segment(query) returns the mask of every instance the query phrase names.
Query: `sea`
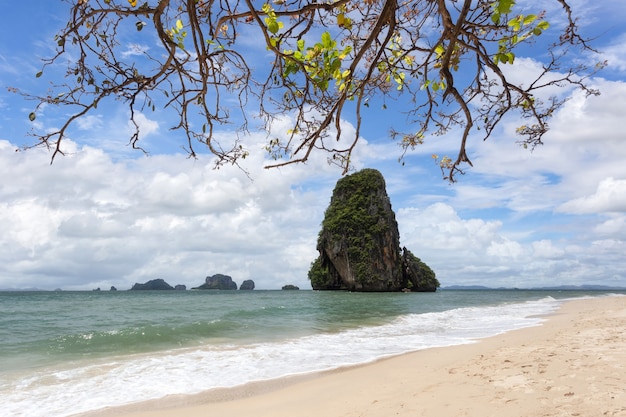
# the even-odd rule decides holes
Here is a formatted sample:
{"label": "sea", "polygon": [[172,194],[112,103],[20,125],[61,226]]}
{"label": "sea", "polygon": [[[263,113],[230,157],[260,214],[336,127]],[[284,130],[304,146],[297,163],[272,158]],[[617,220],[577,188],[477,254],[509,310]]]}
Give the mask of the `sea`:
{"label": "sea", "polygon": [[481,339],[516,329],[539,325],[566,300],[587,297],[603,297],[617,294],[597,291],[443,290],[433,293],[368,293],[301,291],[206,291],[198,291],[0,292],[0,417],[61,417],[173,395],[195,394],[217,388],[237,387],[249,383],[367,363],[383,358],[429,348],[474,343]]}

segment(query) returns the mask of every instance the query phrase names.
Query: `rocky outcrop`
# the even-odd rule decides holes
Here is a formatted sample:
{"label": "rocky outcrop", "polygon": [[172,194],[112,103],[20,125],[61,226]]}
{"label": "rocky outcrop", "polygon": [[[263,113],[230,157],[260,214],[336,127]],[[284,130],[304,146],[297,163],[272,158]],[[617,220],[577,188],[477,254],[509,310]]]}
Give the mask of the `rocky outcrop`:
{"label": "rocky outcrop", "polygon": [[253,280],[244,280],[241,285],[239,289],[242,290],[254,290],[255,286],[255,284]]}
{"label": "rocky outcrop", "polygon": [[385,182],[381,173],[373,169],[366,169],[345,177],[337,182],[318,237],[317,249],[320,255],[313,263],[309,272],[309,277],[313,289],[320,290],[378,291],[435,291],[439,285],[432,270],[407,250],[400,250],[398,226],[386,190]]}
{"label": "rocky outcrop", "polygon": [[117,291],[117,288],[115,286],[111,286],[110,289],[110,291]]}
{"label": "rocky outcrop", "polygon": [[205,283],[198,287],[192,289],[197,289],[222,290],[237,290],[237,285],[230,276],[221,274],[216,274],[212,276],[207,276],[205,279]]}
{"label": "rocky outcrop", "polygon": [[301,289],[297,286],[291,284],[287,284],[282,287],[282,290],[298,290]]}
{"label": "rocky outcrop", "polygon": [[439,282],[436,278],[434,271],[404,247],[402,250],[402,267],[403,279],[406,285],[404,289],[417,292],[435,292],[439,286]]}
{"label": "rocky outcrop", "polygon": [[179,284],[177,285],[175,285],[174,289],[180,291],[185,291],[187,289],[186,286],[187,285]]}
{"label": "rocky outcrop", "polygon": [[135,283],[131,289],[132,290],[174,290],[174,288],[162,279],[153,279],[155,280],[150,280],[143,284],[139,283]]}

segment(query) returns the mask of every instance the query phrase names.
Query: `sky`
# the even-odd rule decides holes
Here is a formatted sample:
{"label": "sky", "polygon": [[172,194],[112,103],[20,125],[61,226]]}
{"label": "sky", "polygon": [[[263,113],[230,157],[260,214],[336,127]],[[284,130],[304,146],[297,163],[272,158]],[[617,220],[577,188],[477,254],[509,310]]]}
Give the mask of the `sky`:
{"label": "sky", "polygon": [[[267,133],[254,130],[244,140],[251,152],[240,168],[227,166],[215,171],[212,157],[206,152],[191,160],[180,147],[183,138],[171,132],[164,114],[142,114],[143,144],[149,155],[127,147],[130,129],[124,105],[114,102],[80,121],[65,144],[67,152],[50,164],[51,153],[44,149],[15,152],[27,142],[32,123],[27,119],[35,104],[7,90],[13,86],[32,93],[46,90],[34,77],[41,68],[41,59],[52,55],[54,34],[63,26],[68,14],[67,4],[54,0],[37,0],[33,2],[1,2],[0,89],[0,289],[30,288],[75,290],[128,289],[135,283],[161,278],[172,285],[183,284],[189,288],[203,284],[205,277],[219,273],[230,275],[237,284],[251,278],[259,289],[278,289],[289,283],[309,290],[307,270],[317,256],[316,243],[325,209],[342,170],[327,163],[325,155],[315,155],[305,164],[267,170],[264,149]],[[588,98],[573,90],[566,91],[570,99],[552,120],[543,145],[531,152],[516,144],[513,132],[520,120],[507,120],[486,142],[474,135],[467,146],[474,166],[453,185],[443,180],[431,154],[453,154],[458,145],[458,131],[428,141],[408,154],[403,165],[397,161],[402,149],[388,137],[389,129],[406,129],[406,121],[399,108],[373,109],[367,115],[353,160],[354,168],[376,168],[383,174],[399,227],[401,243],[434,270],[442,286],[477,285],[520,288],[590,284],[626,287],[626,53],[626,8],[621,0],[594,2],[572,0],[583,33],[591,37],[607,67],[589,81],[602,95]],[[506,71],[520,80],[542,66],[541,47],[526,49]],[[43,130],[59,121],[46,116],[46,108],[34,123]],[[354,132],[354,123],[347,119],[342,122],[343,133]],[[233,139],[235,132],[222,127],[217,137]],[[288,126],[290,114],[273,126],[277,131]]]}

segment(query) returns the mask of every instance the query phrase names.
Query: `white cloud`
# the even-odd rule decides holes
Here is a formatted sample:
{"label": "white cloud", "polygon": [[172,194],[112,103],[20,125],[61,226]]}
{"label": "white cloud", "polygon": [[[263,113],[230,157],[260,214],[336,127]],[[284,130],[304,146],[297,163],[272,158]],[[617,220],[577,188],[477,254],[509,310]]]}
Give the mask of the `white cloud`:
{"label": "white cloud", "polygon": [[85,115],[80,118],[76,120],[76,126],[81,130],[90,130],[102,128],[103,124],[102,117],[94,115]]}
{"label": "white cloud", "polygon": [[[288,282],[307,287],[306,273],[309,265],[316,255],[315,244],[322,213],[330,193],[329,189],[322,190],[323,200],[309,190],[293,188],[302,174],[290,175],[290,169],[268,172],[258,169],[253,181],[235,167],[213,170],[210,161],[190,161],[183,155],[159,156],[114,162],[100,150],[83,147],[49,165],[49,153],[36,150],[17,154],[8,142],[0,142],[1,175],[15,179],[1,189],[0,222],[3,234],[0,244],[0,288],[33,286],[50,289],[58,286],[80,289],[113,285],[121,289],[154,278],[163,278],[172,284],[200,285],[207,274],[228,273],[238,282],[254,278],[258,288],[278,288]],[[323,174],[313,171],[309,175],[315,176]]]}
{"label": "white cloud", "polygon": [[[144,113],[139,112],[135,112],[135,121],[139,127],[141,138],[143,139],[150,135],[159,130],[159,124],[156,120],[152,120],[147,117]],[[134,125],[129,120],[128,124],[128,128],[134,132]]]}
{"label": "white cloud", "polygon": [[624,72],[626,71],[626,35],[622,35],[609,45],[602,48],[601,55],[602,58],[607,61],[609,69]]}
{"label": "white cloud", "polygon": [[565,253],[564,249],[556,246],[551,240],[541,240],[532,242],[532,257],[535,259],[557,259],[562,258]]}
{"label": "white cloud", "polygon": [[134,43],[130,43],[126,45],[126,49],[120,53],[123,58],[127,58],[135,56],[143,56],[150,50],[150,46]]}
{"label": "white cloud", "polygon": [[620,251],[625,248],[624,238],[601,238],[581,241],[574,244],[577,238],[563,240],[547,239],[533,239],[532,235],[519,235],[505,231],[501,222],[461,218],[455,210],[447,204],[437,203],[422,209],[400,209],[396,215],[400,227],[402,244],[433,268],[444,286],[453,284],[499,286],[524,288],[556,285],[565,283],[576,284],[594,283],[623,285],[623,256]]}
{"label": "white cloud", "polygon": [[609,238],[613,237],[618,239],[622,237],[626,236],[626,215],[622,214],[612,214],[609,219],[595,226],[594,231],[597,235],[602,237]]}
{"label": "white cloud", "polygon": [[626,179],[617,180],[611,177],[600,181],[594,194],[574,199],[567,202],[559,207],[560,211],[579,214],[588,213],[613,212],[626,212]]}
{"label": "white cloud", "polygon": [[469,152],[475,166],[468,171],[472,177],[478,174],[480,181],[469,179],[462,177],[456,187],[459,198],[454,202],[464,207],[480,208],[497,206],[520,212],[527,212],[535,210],[553,210],[569,201],[584,198],[596,192],[600,183],[610,177],[617,181],[626,180],[626,149],[623,145],[623,136],[619,128],[623,118],[621,109],[626,108],[626,83],[597,80],[596,86],[602,91],[602,96],[585,98],[581,92],[575,92],[572,97],[550,122],[550,130],[544,138],[544,145],[538,147],[532,152],[525,150],[515,142],[514,130],[519,121],[512,122],[500,132],[484,142],[470,141]]}

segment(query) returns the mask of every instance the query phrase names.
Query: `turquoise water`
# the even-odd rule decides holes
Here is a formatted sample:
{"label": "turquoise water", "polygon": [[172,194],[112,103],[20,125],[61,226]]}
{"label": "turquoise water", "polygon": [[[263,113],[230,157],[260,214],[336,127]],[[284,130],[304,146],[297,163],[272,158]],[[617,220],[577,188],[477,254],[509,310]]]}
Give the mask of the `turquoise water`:
{"label": "turquoise water", "polygon": [[503,291],[444,291],[421,294],[390,293],[386,294],[300,291],[254,291],[89,292],[0,292],[0,416],[61,416],[173,394],[191,394],[217,387],[227,387],[299,373],[312,372],[371,361],[387,356],[432,347],[465,343],[514,329],[541,324],[537,315],[553,312],[563,299],[605,295],[597,292]]}

